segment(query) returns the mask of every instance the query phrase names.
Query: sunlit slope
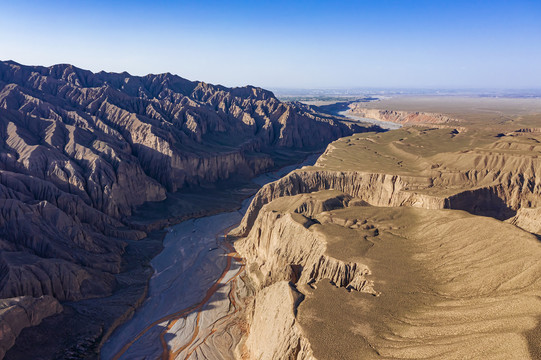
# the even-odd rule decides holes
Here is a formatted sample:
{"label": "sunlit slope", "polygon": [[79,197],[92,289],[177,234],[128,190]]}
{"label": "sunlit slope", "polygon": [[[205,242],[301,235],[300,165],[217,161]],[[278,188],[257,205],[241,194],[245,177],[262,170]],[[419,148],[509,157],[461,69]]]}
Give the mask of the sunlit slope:
{"label": "sunlit slope", "polygon": [[[262,315],[280,306],[282,312],[296,314],[283,336],[276,340],[279,348],[288,348],[278,358],[298,355],[302,358],[333,359],[385,358],[398,359],[438,358],[447,359],[479,358],[496,359],[527,359],[539,353],[541,302],[541,245],[535,236],[508,223],[455,210],[430,210],[411,207],[376,207],[335,190],[280,197],[263,206],[255,223],[247,236],[239,240],[236,246],[247,261],[248,274],[259,291],[255,301],[257,312],[252,315],[248,351],[255,354],[264,341],[264,335],[273,331],[273,322],[263,321]],[[285,280],[305,296],[301,303],[280,302],[280,297],[273,291]],[[302,352],[297,353],[291,342],[302,344]]]}
{"label": "sunlit slope", "polygon": [[[517,131],[502,133],[490,130],[409,127],[387,133],[354,135],[334,141],[314,166],[302,168],[275,182],[264,186],[255,197],[241,224],[233,233],[241,237],[238,244],[252,275],[267,292],[278,282],[288,281],[305,296],[297,307],[291,332],[302,346],[302,359],[357,359],[362,358],[409,359],[518,359],[539,358],[541,346],[541,244],[535,234],[541,229],[539,214],[541,198],[540,173],[541,133]],[[330,257],[336,263],[351,264],[321,277]],[[355,275],[353,268],[362,270],[362,287],[348,286]],[[255,333],[266,333],[264,322],[253,321]]]}
{"label": "sunlit slope", "polygon": [[519,208],[535,208],[541,206],[540,162],[541,148],[539,142],[541,134],[520,132],[512,132],[505,134],[476,130],[437,129],[409,127],[385,133],[365,133],[343,138],[330,144],[315,166],[299,169],[278,181],[267,185],[258,193],[247,214],[239,231],[245,231],[254,220],[257,210],[264,204],[277,197],[330,189],[339,190],[378,206],[409,206],[436,209],[446,208],[464,210],[474,214],[490,216],[503,220],[513,217]]}
{"label": "sunlit slope", "polygon": [[[350,233],[342,239],[353,248],[362,248],[367,240],[373,243],[361,260],[370,268],[375,290],[381,293],[376,297],[354,292],[348,292],[322,281],[299,307],[299,321],[317,359],[402,358],[441,358],[452,359],[475,358],[506,359],[526,359],[539,353],[539,330],[538,321],[541,314],[541,246],[535,237],[513,226],[490,218],[474,216],[461,211],[406,208],[384,208],[357,206],[316,215],[316,219],[333,219],[330,223],[322,222],[321,226],[335,228],[342,225],[341,231]],[[367,236],[344,224],[366,222],[378,230],[376,236]]]}

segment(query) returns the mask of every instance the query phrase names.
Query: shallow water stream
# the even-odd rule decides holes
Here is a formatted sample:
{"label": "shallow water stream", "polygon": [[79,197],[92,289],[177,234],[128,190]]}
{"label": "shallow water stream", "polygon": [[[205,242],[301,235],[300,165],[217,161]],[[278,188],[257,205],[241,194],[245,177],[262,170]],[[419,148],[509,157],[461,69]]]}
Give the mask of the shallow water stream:
{"label": "shallow water stream", "polygon": [[352,114],[350,110],[346,110],[344,111],[340,111],[339,110],[338,115],[354,120],[370,123],[378,126],[384,129],[392,130],[401,128],[402,126],[403,125],[397,123],[385,121],[377,120],[378,119],[366,118],[362,117]]}

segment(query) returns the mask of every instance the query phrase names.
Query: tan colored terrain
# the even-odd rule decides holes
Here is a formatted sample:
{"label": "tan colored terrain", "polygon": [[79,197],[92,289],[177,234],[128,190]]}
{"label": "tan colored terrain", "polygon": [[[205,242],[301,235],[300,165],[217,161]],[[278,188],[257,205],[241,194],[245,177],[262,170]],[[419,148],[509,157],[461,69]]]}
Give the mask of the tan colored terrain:
{"label": "tan colored terrain", "polygon": [[[541,226],[540,133],[522,130],[524,118],[515,114],[508,122],[489,126],[460,120],[462,128],[409,127],[378,134],[358,134],[333,142],[313,167],[305,167],[263,187],[255,197],[240,226],[232,232],[238,239],[235,246],[247,262],[247,273],[257,294],[251,299],[259,317],[247,315],[252,325],[244,349],[247,357],[259,358],[258,346],[268,346],[263,335],[274,332],[272,321],[263,321],[265,313],[290,302],[277,284],[287,284],[301,294],[289,312],[277,311],[277,323],[288,320],[291,325],[286,338],[297,341],[299,350],[287,350],[274,358],[361,359],[368,358],[403,359],[454,359],[473,358],[496,359],[538,359],[541,355],[541,243],[533,233],[539,233]],[[528,115],[529,127],[541,121],[538,115]],[[284,348],[284,342],[275,345],[275,350]]]}
{"label": "tan colored terrain", "polygon": [[349,106],[351,114],[366,118],[371,118],[382,121],[387,121],[397,123],[404,125],[419,124],[445,124],[454,123],[456,127],[461,120],[437,113],[417,112],[371,109],[366,108],[366,103],[354,103]]}
{"label": "tan colored terrain", "polygon": [[[273,306],[284,306],[278,297],[277,283],[287,284],[274,274],[287,274],[290,267],[300,267],[300,277],[291,279],[306,297],[297,309],[297,319],[292,319],[292,333],[301,332],[297,337],[309,343],[316,359],[403,358],[528,358],[539,350],[535,331],[541,312],[541,261],[541,246],[536,237],[509,224],[455,210],[430,210],[407,207],[372,207],[357,201],[341,202],[344,195],[332,190],[280,198],[263,207],[262,214],[271,213],[280,218],[280,224],[256,223],[249,235],[238,246],[244,255],[253,260],[251,275],[274,284],[258,294],[255,300],[256,307],[267,305],[267,314]],[[318,271],[303,265],[309,253],[294,250],[295,244],[315,236],[320,239],[325,255],[344,262],[353,262],[366,269],[364,275],[373,286],[372,296],[356,291],[339,277],[327,276],[319,282]],[[282,249],[268,252],[263,239],[268,228],[278,234],[273,243]],[[257,334],[273,328],[274,321],[251,322]],[[309,209],[314,197],[333,206]],[[266,339],[251,345],[253,355],[260,346],[268,346]],[[246,244],[259,244],[252,253],[244,251]],[[338,271],[344,278],[352,272],[344,268]],[[305,218],[302,228],[294,217]],[[305,283],[315,283],[315,289],[308,288]],[[318,263],[325,267],[325,260]]]}
{"label": "tan colored terrain", "polygon": [[444,208],[466,210],[476,214],[487,215],[502,219],[510,218],[520,207],[537,207],[541,205],[541,180],[540,176],[539,141],[534,133],[513,132],[503,135],[487,130],[470,130],[461,132],[451,129],[436,129],[409,127],[379,134],[356,135],[342,139],[331,144],[314,167],[298,170],[274,183],[269,184],[259,191],[242,223],[243,228],[251,226],[259,207],[277,197],[328,189],[336,189],[378,206],[410,206],[439,209]]}
{"label": "tan colored terrain", "polygon": [[[408,118],[415,121],[409,122],[435,123],[448,122],[455,119],[461,122],[465,122],[470,126],[478,125],[482,128],[490,127],[495,128],[501,125],[510,125],[509,130],[515,130],[522,126],[531,127],[540,127],[538,116],[541,112],[541,98],[513,98],[450,96],[396,96],[375,101],[354,103],[350,105],[353,112],[361,113],[367,111],[377,119],[378,111],[382,110],[382,115],[395,113],[405,115],[404,120]],[[389,121],[394,121],[392,116],[388,116]],[[400,116],[394,117],[400,120]],[[432,117],[432,119],[425,118]]]}

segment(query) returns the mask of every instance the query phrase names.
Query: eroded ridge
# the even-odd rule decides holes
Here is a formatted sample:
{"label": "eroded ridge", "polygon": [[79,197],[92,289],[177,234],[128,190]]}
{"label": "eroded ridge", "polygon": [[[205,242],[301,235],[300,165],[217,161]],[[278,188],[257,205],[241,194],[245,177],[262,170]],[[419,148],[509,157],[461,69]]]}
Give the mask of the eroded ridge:
{"label": "eroded ridge", "polygon": [[[431,209],[450,209],[465,210],[473,214],[489,216],[502,220],[516,216],[519,209],[541,207],[541,165],[538,155],[541,151],[539,140],[534,135],[515,132],[504,135],[477,131],[459,132],[447,129],[425,129],[407,128],[380,134],[355,135],[332,142],[314,167],[307,167],[293,172],[276,182],[268,184],[257,193],[236,233],[245,236],[253,224],[260,208],[275,198],[322,190],[338,190],[377,206],[410,206]],[[516,219],[513,223],[518,224],[529,222]],[[538,226],[530,222],[529,229]],[[519,218],[527,212],[518,212]]]}
{"label": "eroded ridge", "polygon": [[[276,358],[307,358],[332,359],[338,356],[345,359],[372,358],[458,358],[482,356],[489,358],[528,358],[538,350],[538,320],[541,315],[541,264],[538,260],[541,255],[541,247],[536,237],[510,224],[456,210],[429,210],[410,207],[376,207],[332,190],[275,199],[264,206],[248,236],[236,242],[239,252],[247,258],[248,275],[257,289],[254,299],[254,310],[249,317],[250,329],[243,350],[255,359],[263,356],[260,346]],[[263,336],[284,327],[288,323],[287,336],[268,344]],[[351,267],[329,264],[355,264],[362,269],[357,278],[360,288],[351,285]],[[276,323],[265,320],[269,311],[277,311]]]}
{"label": "eroded ridge", "polygon": [[[255,197],[239,227],[231,232],[239,238],[235,245],[247,263],[247,273],[255,292],[252,302],[253,311],[246,315],[250,328],[242,348],[247,358],[266,358],[261,349],[279,359],[295,357],[302,359],[414,358],[457,359],[465,358],[522,359],[537,358],[541,353],[541,302],[541,246],[536,236],[518,227],[535,232],[540,228],[536,216],[540,200],[538,141],[531,133],[488,134],[437,129],[406,128],[383,134],[354,136],[333,142],[314,167],[306,167],[262,188]],[[274,333],[286,334],[270,344],[258,339]],[[276,311],[276,329],[267,318],[266,311]]]}

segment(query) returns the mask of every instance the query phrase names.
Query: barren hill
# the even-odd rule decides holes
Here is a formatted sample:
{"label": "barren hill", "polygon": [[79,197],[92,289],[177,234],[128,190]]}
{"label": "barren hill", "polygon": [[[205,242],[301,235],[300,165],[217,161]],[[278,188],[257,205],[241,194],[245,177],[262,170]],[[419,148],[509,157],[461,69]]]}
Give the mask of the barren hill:
{"label": "barren hill", "polygon": [[[242,346],[244,356],[263,359],[290,358],[305,359],[412,358],[450,359],[471,358],[538,358],[541,353],[540,312],[541,280],[539,231],[541,224],[538,214],[541,206],[540,153],[538,132],[519,130],[500,133],[489,126],[467,126],[463,128],[409,127],[378,134],[358,134],[332,142],[315,165],[297,170],[277,181],[264,186],[255,197],[240,226],[231,233],[238,237],[235,246],[247,262],[248,281],[255,290],[245,316],[251,327]],[[269,321],[269,314],[279,314],[275,320]],[[272,344],[261,340],[275,336]]]}
{"label": "barren hill", "polygon": [[48,67],[21,65],[11,61],[2,61],[0,67],[0,298],[49,295],[63,302],[110,295],[117,285],[114,275],[120,271],[127,240],[145,238],[145,232],[134,229],[125,219],[144,202],[165,200],[167,194],[188,186],[197,186],[235,177],[249,178],[274,166],[274,152],[281,149],[321,149],[333,139],[367,129],[293,104],[282,103],[269,91],[250,86],[232,89],[200,82],[193,82],[171,74],[133,76],[127,73],[95,73],[65,64]]}

